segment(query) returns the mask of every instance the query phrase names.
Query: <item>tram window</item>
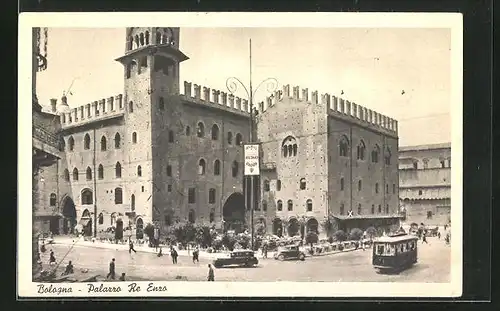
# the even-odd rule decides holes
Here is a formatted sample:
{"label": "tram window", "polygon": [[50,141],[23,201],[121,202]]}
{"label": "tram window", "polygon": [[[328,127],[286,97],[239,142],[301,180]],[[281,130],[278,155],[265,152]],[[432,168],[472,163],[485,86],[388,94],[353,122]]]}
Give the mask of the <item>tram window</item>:
{"label": "tram window", "polygon": [[393,255],[395,254],[395,250],[396,250],[394,245],[389,245],[387,249],[387,255]]}
{"label": "tram window", "polygon": [[377,245],[376,252],[377,255],[383,255],[384,253],[384,245]]}

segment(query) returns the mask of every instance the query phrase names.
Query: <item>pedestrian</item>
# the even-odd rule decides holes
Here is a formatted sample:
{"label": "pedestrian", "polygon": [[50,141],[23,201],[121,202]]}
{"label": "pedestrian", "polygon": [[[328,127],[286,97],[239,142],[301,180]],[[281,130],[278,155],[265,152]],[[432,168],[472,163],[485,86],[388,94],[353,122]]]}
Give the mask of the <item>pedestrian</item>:
{"label": "pedestrian", "polygon": [[43,254],[44,253],[46,252],[46,248],[45,243],[43,240],[42,243],[40,250]]}
{"label": "pedestrian", "polygon": [[50,251],[49,265],[54,265],[56,264],[56,260],[53,250]]}
{"label": "pedestrian", "polygon": [[441,234],[438,230],[438,232],[437,235],[439,240],[441,238]]}
{"label": "pedestrian", "polygon": [[199,249],[200,248],[196,247],[193,252],[193,258],[192,256],[193,262],[194,264],[195,262],[195,261],[199,263]]}
{"label": "pedestrian", "polygon": [[365,251],[365,244],[363,240],[361,240],[361,246],[363,251]]}
{"label": "pedestrian", "polygon": [[69,261],[67,267],[66,265],[65,271],[61,274],[64,275],[73,274],[74,272],[74,268],[72,262],[73,261]]}
{"label": "pedestrian", "polygon": [[214,272],[213,268],[211,264],[208,264],[209,271],[208,274],[208,281],[214,281]]}
{"label": "pedestrian", "polygon": [[173,264],[177,264],[177,260],[178,254],[175,248],[173,246],[171,249],[171,255]]}
{"label": "pedestrian", "polygon": [[267,243],[263,245],[263,258],[267,258],[268,250],[268,248]]}
{"label": "pedestrian", "polygon": [[162,257],[163,256],[162,249],[160,246],[159,251],[157,255],[157,257]]}
{"label": "pedestrian", "polygon": [[426,235],[425,231],[422,235],[422,245],[424,243],[428,244],[427,237],[426,239]]}
{"label": "pedestrian", "polygon": [[135,254],[136,252],[135,248],[134,250],[134,245],[131,239],[129,237],[129,252],[130,254],[133,250],[134,252]]}
{"label": "pedestrian", "polygon": [[110,277],[113,281],[115,278],[115,258],[113,258],[109,265],[109,273],[107,275],[106,279],[110,279]]}
{"label": "pedestrian", "polygon": [[124,273],[122,273],[119,279],[119,281],[125,281],[126,280],[125,277],[126,274]]}

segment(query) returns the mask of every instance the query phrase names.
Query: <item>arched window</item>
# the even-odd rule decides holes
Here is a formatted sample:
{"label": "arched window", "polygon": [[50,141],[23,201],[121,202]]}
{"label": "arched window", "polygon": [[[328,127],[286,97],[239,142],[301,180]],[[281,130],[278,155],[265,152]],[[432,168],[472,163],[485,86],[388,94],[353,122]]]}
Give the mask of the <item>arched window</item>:
{"label": "arched window", "polygon": [[135,211],[135,196],[133,193],[131,196],[131,210],[134,211]]}
{"label": "arched window", "polygon": [[70,170],[66,169],[64,171],[64,177],[65,181],[70,181],[70,176],[69,171]]}
{"label": "arched window", "polygon": [[349,146],[349,142],[348,138],[344,135],[343,135],[340,140],[339,143],[339,155],[345,157],[349,156],[348,155]]}
{"label": "arched window", "polygon": [[269,180],[264,180],[264,191],[268,192],[269,190],[270,192],[270,184]]}
{"label": "arched window", "polygon": [[389,192],[389,186],[390,185],[386,184],[386,194],[390,193]]}
{"label": "arched window", "polygon": [[50,195],[50,199],[49,201],[51,207],[56,206],[57,201],[57,197],[55,193],[51,193]]}
{"label": "arched window", "polygon": [[239,133],[237,133],[235,139],[235,145],[240,146],[242,143],[243,139],[241,134]]}
{"label": "arched window", "polygon": [[110,225],[112,226],[116,224],[116,213],[112,213],[110,217]]}
{"label": "arched window", "polygon": [[193,209],[192,208],[189,212],[188,219],[189,223],[195,223],[195,213]]}
{"label": "arched window", "polygon": [[87,181],[92,180],[92,171],[90,167],[87,167],[86,172],[86,179]]}
{"label": "arched window", "polygon": [[267,211],[267,201],[263,200],[262,203],[262,209],[263,211]]}
{"label": "arched window", "polygon": [[219,160],[215,160],[214,165],[214,175],[219,176],[220,174],[220,162]]}
{"label": "arched window", "polygon": [[211,204],[215,204],[216,200],[216,190],[215,188],[211,188],[210,190],[209,188],[209,192],[208,203]]}
{"label": "arched window", "polygon": [[361,204],[358,204],[358,210],[357,211],[358,215],[361,215],[362,213],[362,209]]}
{"label": "arched window", "polygon": [[308,212],[311,212],[313,208],[313,204],[311,199],[308,199],[306,202],[306,207]]}
{"label": "arched window", "polygon": [[199,122],[197,126],[197,137],[202,138],[205,136],[205,132],[204,125],[202,122]]}
{"label": "arched window", "polygon": [[169,130],[168,135],[168,141],[169,143],[173,143],[174,141],[174,132],[171,130]]}
{"label": "arched window", "polygon": [[300,188],[301,190],[305,190],[306,188],[306,180],[305,178],[301,178],[300,181]]}
{"label": "arched window", "polygon": [[135,143],[133,144],[137,143],[137,134],[138,133],[134,132],[132,134],[132,143]]}
{"label": "arched window", "polygon": [[387,146],[385,154],[385,163],[386,165],[390,165],[391,163],[391,152],[389,148]]}
{"label": "arched window", "polygon": [[393,190],[393,194],[397,193],[396,192],[396,186],[394,183],[392,186]]}
{"label": "arched window", "polygon": [[414,160],[413,163],[413,169],[417,170],[418,168],[418,160]]}
{"label": "arched window", "polygon": [[382,212],[380,203],[378,206],[378,213],[381,213]]}
{"label": "arched window", "polygon": [[166,168],[166,173],[168,177],[171,177],[172,175],[172,167],[171,165],[167,165]]}
{"label": "arched window", "polygon": [[146,31],[145,34],[145,39],[146,45],[149,45],[150,39],[150,35],[149,31]]}
{"label": "arched window", "polygon": [[375,146],[371,153],[371,161],[374,163],[378,163],[379,160],[380,148],[378,145],[375,145]]}
{"label": "arched window", "polygon": [[362,189],[362,180],[359,180],[358,183],[358,191],[361,191]]}
{"label": "arched window", "polygon": [[93,192],[89,189],[84,189],[81,193],[81,199],[82,205],[88,205],[93,204]]}
{"label": "arched window", "polygon": [[340,190],[343,191],[344,189],[344,178],[341,178],[340,181]]}
{"label": "arched window", "polygon": [[212,127],[212,128],[211,132],[212,140],[218,140],[219,138],[219,128],[215,123]]}
{"label": "arched window", "polygon": [[204,159],[200,159],[199,161],[198,170],[198,174],[201,175],[205,175],[206,165],[206,163]]}
{"label": "arched window", "polygon": [[132,101],[130,101],[128,105],[129,111],[129,113],[133,113],[134,109],[134,105]]}
{"label": "arched window", "polygon": [[339,215],[344,215],[345,211],[345,208],[344,203],[341,203],[339,213],[341,214]]}
{"label": "arched window", "polygon": [[428,165],[429,159],[426,158],[422,160],[423,164],[423,168],[425,169],[428,169]]}
{"label": "arched window", "polygon": [[185,133],[186,136],[190,136],[191,135],[191,131],[190,126],[186,126]]}
{"label": "arched window", "polygon": [[115,149],[119,149],[121,146],[121,137],[119,133],[116,133],[115,136],[114,140],[115,144]]}
{"label": "arched window", "polygon": [[276,190],[279,191],[281,190],[281,180],[278,179],[276,183]]}
{"label": "arched window", "polygon": [[74,181],[78,181],[79,177],[78,175],[79,175],[78,169],[76,168],[74,168],[73,173],[73,179]]}
{"label": "arched window", "polygon": [[135,43],[137,48],[139,48],[140,44],[139,46],[139,37],[137,34],[135,37]]}
{"label": "arched window", "polygon": [[143,46],[145,42],[144,38],[144,34],[142,32],[140,35],[140,45]]}
{"label": "arched window", "polygon": [[360,160],[364,160],[365,158],[365,148],[366,150],[365,144],[363,140],[362,139],[357,147],[357,159]]}
{"label": "arched window", "polygon": [[118,161],[115,166],[115,177],[117,178],[121,178],[122,172],[122,168],[120,163]]}
{"label": "arched window", "polygon": [[106,137],[104,136],[102,136],[101,141],[101,151],[106,151],[107,149],[107,144]]}
{"label": "arched window", "polygon": [[137,176],[140,177],[142,176],[142,167],[139,165],[137,168]]}
{"label": "arched window", "polygon": [[293,211],[293,202],[292,200],[288,200],[287,203],[288,211]]}
{"label": "arched window", "polygon": [[90,136],[91,135],[87,134],[84,137],[84,149],[86,150],[90,149]]}
{"label": "arched window", "polygon": [[371,209],[371,214],[374,214],[375,212],[375,206],[376,205],[372,204]]}
{"label": "arched window", "polygon": [[104,169],[102,164],[100,164],[98,168],[98,179],[103,179],[104,175]]}
{"label": "arched window", "polygon": [[378,195],[379,191],[379,185],[377,182],[375,185],[375,193],[377,193]]}
{"label": "arched window", "polygon": [[59,142],[59,150],[61,151],[65,151],[65,148],[66,146],[64,138],[61,138]]}
{"label": "arched window", "polygon": [[68,140],[69,151],[74,151],[74,143],[75,145],[74,139],[71,135]]}
{"label": "arched window", "polygon": [[212,209],[209,216],[209,222],[212,223],[215,221],[215,213],[214,209]]}
{"label": "arched window", "polygon": [[122,188],[120,188],[118,187],[114,189],[115,199],[115,204],[122,204],[123,202],[123,195]]}
{"label": "arched window", "polygon": [[232,166],[232,175],[233,177],[237,177],[238,175],[239,166],[237,161],[233,161]]}
{"label": "arched window", "polygon": [[282,211],[283,207],[283,202],[280,200],[278,200],[277,203],[277,211]]}
{"label": "arched window", "polygon": [[101,225],[105,222],[104,221],[103,213],[100,213],[98,217],[98,224]]}
{"label": "arched window", "polygon": [[232,132],[229,131],[227,134],[227,141],[230,146],[232,144],[233,136]]}
{"label": "arched window", "polygon": [[386,204],[386,214],[389,214],[389,206],[390,205]]}
{"label": "arched window", "polygon": [[156,44],[161,44],[161,34],[162,33],[158,32],[156,34]]}
{"label": "arched window", "polygon": [[133,48],[133,37],[131,37],[129,36],[127,40],[127,48],[128,50],[132,50]]}
{"label": "arched window", "polygon": [[288,136],[283,140],[282,145],[282,153],[283,157],[289,157],[296,156],[298,152],[298,147],[297,142],[295,138],[291,136]]}

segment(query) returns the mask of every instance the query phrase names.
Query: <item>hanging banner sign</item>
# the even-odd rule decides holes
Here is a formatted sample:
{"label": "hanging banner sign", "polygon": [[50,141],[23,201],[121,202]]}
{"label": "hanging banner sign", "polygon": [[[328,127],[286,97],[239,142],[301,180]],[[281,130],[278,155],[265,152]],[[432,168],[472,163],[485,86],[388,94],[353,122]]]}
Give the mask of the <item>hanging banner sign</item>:
{"label": "hanging banner sign", "polygon": [[260,175],[259,160],[259,145],[255,144],[251,145],[244,145],[244,176]]}

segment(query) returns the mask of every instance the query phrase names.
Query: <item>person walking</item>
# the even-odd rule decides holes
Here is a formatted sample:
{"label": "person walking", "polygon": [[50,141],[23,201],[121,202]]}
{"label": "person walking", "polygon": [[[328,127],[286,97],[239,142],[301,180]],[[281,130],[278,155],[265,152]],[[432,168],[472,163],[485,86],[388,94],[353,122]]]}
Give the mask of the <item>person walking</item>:
{"label": "person walking", "polygon": [[106,277],[106,279],[110,279],[110,277],[113,281],[115,278],[115,258],[113,258],[109,265],[109,272]]}
{"label": "person walking", "polygon": [[177,260],[178,254],[175,248],[173,246],[171,249],[171,255],[173,264],[177,264]]}
{"label": "person walking", "polygon": [[424,243],[428,244],[427,237],[426,239],[426,235],[425,231],[422,235],[422,245]]}
{"label": "person walking", "polygon": [[199,249],[200,248],[196,247],[193,252],[193,258],[192,256],[193,263],[198,262],[199,264]]}
{"label": "person walking", "polygon": [[211,264],[208,264],[209,271],[208,272],[208,276],[207,280],[210,281],[214,281],[214,272],[213,268]]}
{"label": "person walking", "polygon": [[162,257],[163,256],[162,249],[160,246],[159,251],[157,255],[157,257]]}
{"label": "person walking", "polygon": [[263,245],[263,258],[267,258],[268,250],[268,248],[267,243]]}
{"label": "person walking", "polygon": [[130,254],[133,250],[134,252],[135,254],[136,252],[135,248],[134,250],[134,245],[131,239],[129,237],[129,252]]}
{"label": "person walking", "polygon": [[50,251],[49,265],[54,265],[56,264],[56,260],[53,250]]}

